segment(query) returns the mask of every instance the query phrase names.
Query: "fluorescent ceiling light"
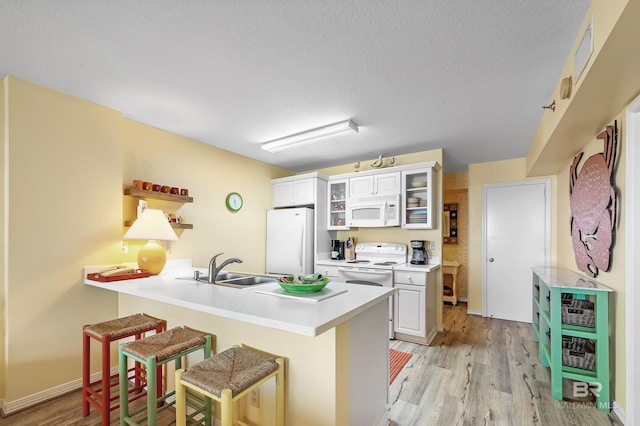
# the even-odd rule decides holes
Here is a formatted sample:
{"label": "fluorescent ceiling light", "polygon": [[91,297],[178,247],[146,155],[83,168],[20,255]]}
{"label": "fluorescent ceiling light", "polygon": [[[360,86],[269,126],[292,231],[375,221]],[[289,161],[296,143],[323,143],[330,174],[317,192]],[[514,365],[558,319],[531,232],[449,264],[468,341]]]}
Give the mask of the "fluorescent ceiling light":
{"label": "fluorescent ceiling light", "polygon": [[295,134],[271,141],[262,144],[262,149],[273,153],[315,142],[319,140],[354,132],[357,133],[359,132],[358,126],[351,120],[340,122]]}

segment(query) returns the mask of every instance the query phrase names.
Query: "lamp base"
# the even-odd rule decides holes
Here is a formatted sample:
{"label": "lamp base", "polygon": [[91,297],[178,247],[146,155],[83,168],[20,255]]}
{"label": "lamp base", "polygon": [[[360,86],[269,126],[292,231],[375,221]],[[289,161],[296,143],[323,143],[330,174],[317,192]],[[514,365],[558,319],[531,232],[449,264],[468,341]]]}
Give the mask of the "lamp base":
{"label": "lamp base", "polygon": [[149,240],[140,250],[138,253],[137,262],[140,269],[147,271],[152,275],[156,275],[162,272],[166,263],[166,253],[163,247],[154,240]]}

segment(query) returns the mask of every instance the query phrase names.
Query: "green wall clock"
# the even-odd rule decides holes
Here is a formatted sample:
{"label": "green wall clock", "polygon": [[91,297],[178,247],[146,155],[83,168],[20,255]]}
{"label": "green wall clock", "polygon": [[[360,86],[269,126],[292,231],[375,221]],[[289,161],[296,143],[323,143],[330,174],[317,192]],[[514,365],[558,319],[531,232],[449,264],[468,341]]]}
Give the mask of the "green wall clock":
{"label": "green wall clock", "polygon": [[226,200],[226,205],[228,209],[235,212],[239,211],[242,207],[243,205],[243,201],[242,197],[239,193],[235,192],[232,192],[227,195]]}

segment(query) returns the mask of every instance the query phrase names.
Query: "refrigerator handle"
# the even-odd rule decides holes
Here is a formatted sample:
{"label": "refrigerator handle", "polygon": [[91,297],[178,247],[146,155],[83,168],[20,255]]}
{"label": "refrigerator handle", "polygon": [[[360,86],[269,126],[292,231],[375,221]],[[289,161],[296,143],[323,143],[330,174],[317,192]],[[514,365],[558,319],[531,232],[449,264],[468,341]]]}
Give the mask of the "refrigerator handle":
{"label": "refrigerator handle", "polygon": [[302,225],[300,228],[299,254],[299,270],[303,272],[303,258],[304,252],[303,254],[304,244],[303,246],[304,238],[304,228]]}

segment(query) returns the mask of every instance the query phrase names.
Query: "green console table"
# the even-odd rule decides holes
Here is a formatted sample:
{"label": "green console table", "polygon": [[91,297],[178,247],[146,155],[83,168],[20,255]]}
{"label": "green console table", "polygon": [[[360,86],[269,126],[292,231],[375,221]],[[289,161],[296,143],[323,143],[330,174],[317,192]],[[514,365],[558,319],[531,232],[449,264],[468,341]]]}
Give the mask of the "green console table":
{"label": "green console table", "polygon": [[[583,383],[573,388],[583,396],[587,392],[593,392],[596,397],[597,408],[602,411],[611,411],[610,386],[609,340],[609,296],[613,290],[597,282],[569,270],[550,268],[533,268],[533,314],[532,323],[534,340],[539,342],[539,357],[542,365],[550,368],[551,380],[551,393],[553,398],[559,400],[563,398],[562,379],[566,378]],[[595,359],[592,368],[581,368],[563,364],[563,340],[567,346],[566,355],[582,355],[582,352],[569,352],[570,340],[587,339],[594,347]],[[577,325],[563,323],[563,302],[565,306],[565,314],[576,311],[568,309],[571,300],[588,301],[593,303],[593,327],[589,324]],[[583,312],[579,308],[577,312]]]}

